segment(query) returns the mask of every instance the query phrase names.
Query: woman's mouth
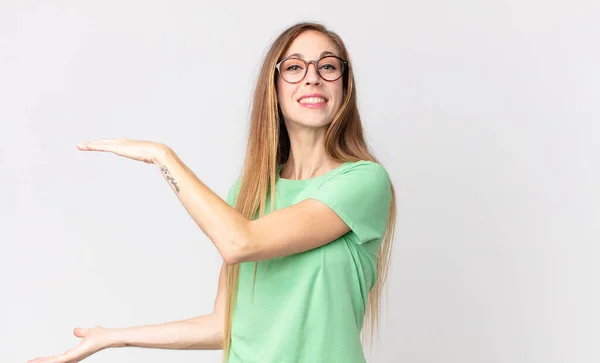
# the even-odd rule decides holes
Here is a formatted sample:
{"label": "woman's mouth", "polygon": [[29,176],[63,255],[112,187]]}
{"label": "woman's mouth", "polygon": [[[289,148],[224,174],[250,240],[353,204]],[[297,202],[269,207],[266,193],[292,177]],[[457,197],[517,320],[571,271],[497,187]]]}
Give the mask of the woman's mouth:
{"label": "woman's mouth", "polygon": [[309,108],[317,108],[324,107],[328,100],[323,97],[315,96],[311,96],[307,97],[303,97],[297,101],[303,106]]}

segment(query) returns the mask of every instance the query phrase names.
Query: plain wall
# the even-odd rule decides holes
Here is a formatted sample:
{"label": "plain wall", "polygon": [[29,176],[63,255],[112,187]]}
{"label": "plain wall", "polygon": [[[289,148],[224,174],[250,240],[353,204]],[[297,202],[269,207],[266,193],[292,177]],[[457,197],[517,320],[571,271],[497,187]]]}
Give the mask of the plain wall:
{"label": "plain wall", "polygon": [[[213,305],[221,259],[212,243],[193,222],[156,167],[109,154],[79,152],[76,143],[101,138],[134,138],[166,143],[211,188],[224,198],[242,166],[251,99],[257,70],[271,42],[285,27],[302,20],[320,21],[341,35],[349,49],[356,76],[360,110],[371,146],[391,175],[398,193],[398,221],[381,336],[368,358],[370,363],[599,362],[599,267],[600,218],[599,125],[600,3],[589,1],[436,1],[398,2],[375,0],[366,2],[200,1],[0,1],[0,362],[23,362],[34,357],[59,353],[78,344],[72,328],[93,326],[120,327],[161,323],[209,313]],[[124,348],[100,352],[88,362],[220,362],[220,352],[177,351]]]}

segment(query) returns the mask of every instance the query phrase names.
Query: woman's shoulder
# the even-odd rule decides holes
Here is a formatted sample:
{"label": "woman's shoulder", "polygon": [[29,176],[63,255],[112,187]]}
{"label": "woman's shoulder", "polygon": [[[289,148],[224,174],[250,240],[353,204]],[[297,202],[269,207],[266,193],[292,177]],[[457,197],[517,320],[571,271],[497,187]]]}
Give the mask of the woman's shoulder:
{"label": "woman's shoulder", "polygon": [[378,178],[384,177],[385,178],[390,178],[386,168],[381,164],[377,162],[368,160],[358,160],[344,163],[339,169],[338,173],[334,173],[331,177],[351,174],[357,177],[366,177],[368,176]]}

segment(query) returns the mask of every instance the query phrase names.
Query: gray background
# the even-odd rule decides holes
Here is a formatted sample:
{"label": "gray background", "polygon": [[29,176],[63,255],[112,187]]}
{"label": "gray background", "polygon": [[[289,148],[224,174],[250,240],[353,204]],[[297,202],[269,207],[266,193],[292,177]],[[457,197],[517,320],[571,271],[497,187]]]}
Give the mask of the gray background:
{"label": "gray background", "polygon": [[[398,191],[399,216],[382,333],[368,362],[545,362],[599,362],[598,261],[600,186],[598,133],[600,3],[596,1],[477,1],[349,2],[71,1],[1,1],[0,6],[0,362],[20,362],[41,355],[60,353],[80,341],[70,333],[75,326],[121,327],[166,322],[211,312],[220,264],[219,254],[184,210],[156,167],[109,154],[79,152],[74,145],[91,139],[124,137],[165,142],[213,190],[224,197],[242,165],[252,89],[265,50],[280,31],[299,20],[317,20],[337,31],[347,43],[356,73],[360,109],[371,145],[389,171]],[[90,358],[88,362],[219,362],[220,352],[174,351],[127,348],[104,351]]]}

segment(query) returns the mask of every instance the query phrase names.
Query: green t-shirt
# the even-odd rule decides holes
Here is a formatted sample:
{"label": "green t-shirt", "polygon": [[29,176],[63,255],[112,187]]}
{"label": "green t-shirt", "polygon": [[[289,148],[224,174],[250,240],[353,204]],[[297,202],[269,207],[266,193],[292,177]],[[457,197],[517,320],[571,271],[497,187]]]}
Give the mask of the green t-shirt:
{"label": "green t-shirt", "polygon": [[[324,202],[350,226],[351,231],[326,245],[304,252],[259,262],[253,291],[254,262],[241,263],[237,298],[233,316],[229,363],[366,363],[360,340],[368,294],[375,282],[377,253],[387,225],[391,199],[390,181],[384,167],[369,161],[348,162],[320,176],[303,180],[282,179],[279,175],[281,165],[277,170],[275,211],[311,198]],[[238,180],[229,191],[227,202],[233,206],[240,186]],[[268,198],[266,214],[271,205]]]}

